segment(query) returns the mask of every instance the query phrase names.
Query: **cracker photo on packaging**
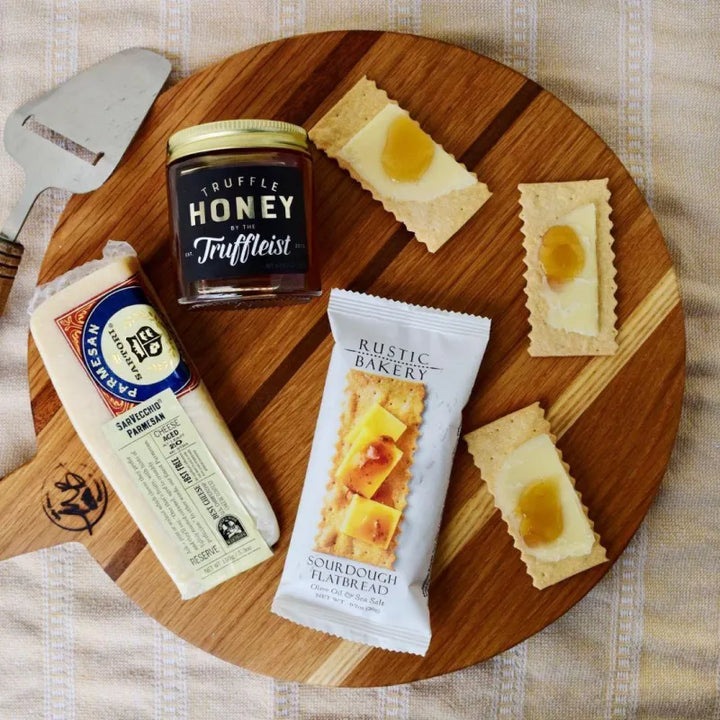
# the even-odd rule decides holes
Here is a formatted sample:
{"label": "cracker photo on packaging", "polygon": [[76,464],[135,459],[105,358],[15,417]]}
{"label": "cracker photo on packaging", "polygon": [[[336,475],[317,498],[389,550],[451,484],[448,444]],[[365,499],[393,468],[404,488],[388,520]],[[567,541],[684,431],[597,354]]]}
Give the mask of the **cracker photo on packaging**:
{"label": "cracker photo on packaging", "polygon": [[534,404],[499,419],[468,434],[464,438],[504,520],[535,587],[542,589],[606,561],[606,552],[589,516],[568,466],[555,444],[556,439],[539,403]]}
{"label": "cracker photo on packaging", "polygon": [[338,441],[315,548],[317,551],[340,556],[387,568],[393,567],[402,514],[407,502],[412,463],[424,407],[425,388],[422,383],[376,375],[353,369],[349,373]]}
{"label": "cracker photo on packaging", "polygon": [[327,112],[309,132],[310,139],[329,156],[334,159],[377,200],[424,243],[431,252],[437,251],[471,218],[490,196],[487,186],[424,131],[412,117],[371,80],[363,77]]}
{"label": "cracker photo on packaging", "polygon": [[531,327],[529,353],[533,356],[564,356],[613,355],[617,350],[616,333],[615,294],[616,290],[610,201],[607,179],[585,181],[519,184],[522,226],[525,252],[527,305]]}
{"label": "cracker photo on packaging", "polygon": [[390,650],[426,655],[431,637],[428,597],[432,562],[462,420],[462,411],[469,398],[489,338],[490,322],[487,318],[333,288],[327,307],[333,345],[303,488],[280,583],[271,610],[285,619],[352,641]]}

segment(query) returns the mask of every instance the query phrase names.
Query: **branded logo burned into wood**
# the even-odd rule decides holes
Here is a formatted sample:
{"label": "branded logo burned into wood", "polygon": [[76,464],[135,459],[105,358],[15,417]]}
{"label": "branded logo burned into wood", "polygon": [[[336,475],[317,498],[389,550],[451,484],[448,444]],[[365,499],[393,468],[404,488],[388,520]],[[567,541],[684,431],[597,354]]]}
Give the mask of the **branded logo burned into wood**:
{"label": "branded logo burned into wood", "polygon": [[102,478],[96,479],[91,478],[87,479],[76,473],[61,469],[64,473],[63,479],[58,481],[46,480],[43,490],[42,502],[43,510],[48,519],[59,527],[72,532],[79,532],[86,531],[92,536],[92,529],[103,516],[107,506],[107,493],[105,484]]}

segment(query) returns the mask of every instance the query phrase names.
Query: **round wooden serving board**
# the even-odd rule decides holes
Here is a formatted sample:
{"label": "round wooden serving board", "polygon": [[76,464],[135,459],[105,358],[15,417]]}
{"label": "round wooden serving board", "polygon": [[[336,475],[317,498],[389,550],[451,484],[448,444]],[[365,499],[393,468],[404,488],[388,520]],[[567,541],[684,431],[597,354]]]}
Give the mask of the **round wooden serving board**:
{"label": "round wooden serving board", "polygon": [[[107,238],[126,239],[134,245],[177,330],[277,512],[282,534],[273,559],[193,600],[184,602],[110,487],[105,513],[89,531],[58,528],[43,512],[44,495],[73,472],[96,490],[103,479],[66,417],[32,342],[30,346],[31,391],[40,447],[35,459],[0,482],[0,559],[67,541],[81,541],[114,581],[145,611],[188,641],[235,664],[279,678],[321,684],[360,686],[395,684],[448,672],[493,656],[547,626],[582,598],[611,566],[609,562],[543,591],[535,590],[463,442],[459,443],[434,564],[430,598],[433,638],[426,658],[372,649],[301,627],[271,614],[270,605],[280,577],[302,487],[331,348],[326,312],[327,290],[340,286],[409,302],[489,316],[493,321],[490,343],[462,423],[464,433],[540,399],[612,561],[616,561],[642,520],[662,479],[674,442],[683,393],[685,348],[683,316],[671,260],[653,215],[625,168],[592,129],[551,94],[517,73],[471,51],[426,38],[378,32],[333,32],[291,38],[249,49],[197,73],[161,95],[117,172],[97,192],[72,198],[54,233],[41,274],[42,283],[99,255]],[[278,118],[310,127],[365,73],[414,116],[433,137],[490,185],[492,199],[434,256],[342,170],[320,152],[315,152],[316,224],[323,262],[324,297],[304,306],[193,313],[176,304],[165,189],[165,140],[175,130],[202,122],[239,117]],[[530,358],[526,315],[517,183],[587,179],[610,177],[618,286],[619,351],[614,357]]]}

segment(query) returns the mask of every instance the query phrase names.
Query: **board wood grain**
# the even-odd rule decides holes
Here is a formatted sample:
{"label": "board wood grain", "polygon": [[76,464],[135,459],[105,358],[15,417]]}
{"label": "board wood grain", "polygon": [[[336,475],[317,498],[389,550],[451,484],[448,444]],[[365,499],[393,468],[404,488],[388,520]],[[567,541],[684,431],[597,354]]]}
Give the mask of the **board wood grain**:
{"label": "board wood grain", "polygon": [[[683,394],[685,347],[683,317],[672,263],[653,215],[625,168],[593,130],[563,104],[532,81],[470,50],[415,36],[375,32],[332,32],[285,39],[247,50],[199,72],[161,95],[116,173],[94,194],[72,198],[55,231],[41,273],[42,282],[97,256],[109,237],[133,243],[177,330],[277,512],[282,534],[273,559],[193,600],[184,602],[72,429],[31,342],[29,378],[40,451],[33,461],[0,481],[0,558],[72,540],[82,542],[114,581],[149,614],[192,643],[238,665],[279,678],[322,684],[360,686],[393,684],[449,672],[492,656],[547,626],[584,596],[610,567],[610,562],[540,592],[533,587],[463,442],[456,455],[433,572],[430,596],[433,639],[426,658],[372,649],[294,625],[269,613],[294,522],[331,348],[326,312],[327,294],[307,306],[193,313],[175,303],[165,189],[164,144],[171,132],[191,124],[235,117],[273,117],[310,126],[364,74],[377,81],[441,143],[488,184],[494,195],[452,241],[433,256],[330,159],[315,153],[316,219],[325,288],[342,287],[493,318],[491,341],[463,420],[463,433],[537,400],[542,402],[613,563],[636,531],[660,483],[674,443]],[[591,358],[530,358],[517,183],[587,179],[609,177],[612,199],[618,290],[619,351],[616,356]],[[89,527],[64,529],[50,520],[47,498],[80,477],[103,497]]]}

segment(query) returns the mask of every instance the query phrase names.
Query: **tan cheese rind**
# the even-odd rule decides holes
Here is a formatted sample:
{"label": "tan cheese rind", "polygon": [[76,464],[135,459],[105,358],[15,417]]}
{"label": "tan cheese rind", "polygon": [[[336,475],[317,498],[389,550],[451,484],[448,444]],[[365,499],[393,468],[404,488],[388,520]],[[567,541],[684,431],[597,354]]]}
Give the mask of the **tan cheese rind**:
{"label": "tan cheese rind", "polygon": [[309,132],[310,139],[329,156],[335,160],[378,201],[413,233],[418,240],[426,244],[430,252],[435,252],[457,232],[481,207],[491,195],[486,185],[480,182],[463,189],[453,191],[428,201],[401,201],[385,197],[379,190],[358,174],[353,166],[339,157],[339,153],[349,140],[388,104],[398,104],[373,82],[363,76],[318,122]]}
{"label": "tan cheese rind", "polygon": [[[506,459],[515,449],[531,438],[543,434],[549,434],[554,444],[556,439],[539,403],[534,404],[499,419],[464,436],[470,451],[491,493],[495,496],[495,483]],[[542,589],[606,561],[606,552],[601,543],[600,536],[593,530],[595,541],[590,554],[580,557],[571,557],[553,562],[542,561],[523,552],[521,539],[514,533],[507,517],[503,514],[504,520],[535,587]],[[556,448],[559,457],[569,476],[574,488],[576,482],[570,473],[568,464],[563,461],[561,451]],[[581,494],[576,491],[589,525],[593,529],[593,521],[589,518],[587,507],[583,504]]]}
{"label": "tan cheese rind", "polygon": [[392,569],[395,561],[398,538],[401,532],[402,516],[387,549],[351,537],[340,530],[354,493],[336,478],[336,473],[350,446],[347,440],[348,433],[374,404],[378,403],[408,426],[396,443],[403,455],[375,494],[372,499],[404,512],[407,502],[413,457],[419,435],[424,407],[425,388],[422,383],[375,375],[353,369],[348,372],[344,404],[336,449],[315,545],[317,551]]}
{"label": "tan cheese rind", "polygon": [[[617,351],[616,332],[616,289],[612,230],[610,196],[606,179],[556,183],[519,184],[522,227],[525,251],[527,307],[530,313],[529,321],[531,326],[529,352],[531,356],[566,356],[611,355]],[[592,202],[596,205],[597,228],[597,256],[599,311],[599,335],[592,337],[554,328],[547,323],[547,305],[542,292],[544,279],[539,259],[539,252],[542,236],[556,221],[578,207]]]}

